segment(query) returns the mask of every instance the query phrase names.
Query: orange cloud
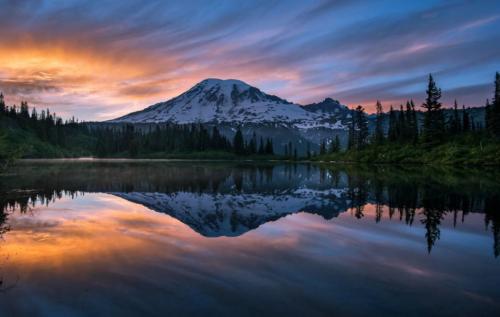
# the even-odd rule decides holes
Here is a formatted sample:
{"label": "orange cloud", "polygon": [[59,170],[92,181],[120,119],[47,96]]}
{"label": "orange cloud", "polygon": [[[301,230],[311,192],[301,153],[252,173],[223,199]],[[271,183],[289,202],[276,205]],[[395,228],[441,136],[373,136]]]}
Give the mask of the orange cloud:
{"label": "orange cloud", "polygon": [[[190,63],[182,62],[182,56],[157,56],[153,53],[126,52],[115,56],[114,49],[108,52],[96,51],[96,48],[87,48],[69,43],[61,43],[53,46],[32,41],[24,41],[17,44],[6,45],[0,43],[0,64],[7,65],[0,70],[0,89],[4,92],[8,103],[18,103],[25,100],[40,107],[48,107],[63,115],[68,115],[76,110],[81,113],[87,108],[96,119],[109,119],[144,107],[153,103],[171,98],[185,91],[201,80],[208,77],[243,78],[256,85],[263,80],[282,80],[293,81],[298,79],[298,73],[285,69],[263,79],[264,66],[246,67],[245,63],[252,61],[231,61],[223,67],[219,65]],[[91,109],[98,109],[97,113]]]}

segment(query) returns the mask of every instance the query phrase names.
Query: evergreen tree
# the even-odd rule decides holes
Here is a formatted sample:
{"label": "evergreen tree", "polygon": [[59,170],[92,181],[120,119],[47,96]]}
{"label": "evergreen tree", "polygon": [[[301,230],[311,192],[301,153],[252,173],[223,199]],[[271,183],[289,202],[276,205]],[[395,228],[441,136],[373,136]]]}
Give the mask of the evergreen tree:
{"label": "evergreen tree", "polygon": [[462,113],[463,113],[463,117],[462,130],[465,132],[467,132],[471,130],[471,123],[469,115],[468,110],[465,109],[465,106],[463,106]]}
{"label": "evergreen tree", "polygon": [[363,149],[368,142],[369,132],[367,119],[364,112],[364,108],[360,105],[356,108],[356,114],[355,118],[357,129],[358,130],[354,133],[357,135],[356,139],[357,143],[356,145],[358,149]]}
{"label": "evergreen tree", "polygon": [[326,153],[326,141],[323,139],[320,145],[320,155],[325,155]]}
{"label": "evergreen tree", "polygon": [[428,144],[432,144],[440,142],[443,138],[445,125],[444,120],[444,115],[441,108],[442,105],[439,100],[441,97],[441,89],[438,88],[431,74],[429,76],[428,88],[426,89],[427,97],[425,102],[422,106],[426,109],[424,121],[423,132],[424,141]]}
{"label": "evergreen tree", "polygon": [[377,99],[376,108],[376,118],[374,136],[374,143],[378,145],[382,144],[384,142],[384,138],[383,117],[383,110],[381,102]]}
{"label": "evergreen tree", "polygon": [[496,72],[495,80],[495,84],[494,97],[492,101],[491,108],[490,129],[494,137],[499,138],[500,138],[500,73]]}
{"label": "evergreen tree", "polygon": [[29,114],[29,110],[28,103],[25,101],[21,101],[20,112],[20,117],[24,119],[29,119],[30,115]]}
{"label": "evergreen tree", "polygon": [[398,137],[400,142],[405,142],[408,138],[408,128],[407,126],[405,113],[403,109],[403,105],[400,105],[400,109],[398,119],[398,129],[399,133]]}
{"label": "evergreen tree", "polygon": [[457,100],[454,101],[453,115],[450,120],[450,130],[452,134],[456,134],[460,132],[461,130],[462,125],[460,121],[458,109]]}
{"label": "evergreen tree", "polygon": [[274,153],[273,145],[272,140],[268,138],[266,141],[265,152],[265,153],[269,155],[273,155]]}
{"label": "evergreen tree", "polygon": [[38,114],[36,110],[37,109],[33,107],[32,110],[31,117],[29,118],[33,121],[31,122],[36,122],[38,119]]}
{"label": "evergreen tree", "polygon": [[340,139],[338,134],[337,136],[336,134],[335,139],[334,146],[335,144],[334,151],[336,152],[340,152],[341,150],[341,144]]}
{"label": "evergreen tree", "polygon": [[241,129],[239,127],[233,139],[233,145],[234,151],[237,155],[241,155],[245,154],[245,148],[244,141]]}
{"label": "evergreen tree", "polygon": [[486,100],[485,109],[485,124],[486,130],[490,135],[494,135],[493,126],[493,114],[492,107],[490,104],[489,99]]}
{"label": "evergreen tree", "polygon": [[410,101],[410,102],[412,122],[412,134],[414,144],[416,142],[417,142],[419,135],[419,126],[417,114],[413,100]]}
{"label": "evergreen tree", "polygon": [[6,106],[4,101],[4,97],[2,93],[0,93],[0,115],[2,115],[6,113]]}
{"label": "evergreen tree", "polygon": [[388,135],[388,139],[390,142],[394,142],[398,139],[397,128],[397,117],[392,105],[391,105],[389,113],[389,122]]}
{"label": "evergreen tree", "polygon": [[416,114],[414,107],[413,101],[411,100],[412,101],[407,101],[405,115],[407,128],[406,126],[407,141],[413,142],[413,143],[417,141],[418,135],[418,124]]}
{"label": "evergreen tree", "polygon": [[340,140],[338,135],[336,135],[334,140],[331,142],[330,146],[329,153],[336,153],[340,151]]}
{"label": "evergreen tree", "polygon": [[256,134],[254,131],[253,134],[248,146],[248,152],[251,154],[256,154],[257,152],[257,139]]}
{"label": "evergreen tree", "polygon": [[262,155],[265,154],[266,150],[265,152],[264,142],[262,137],[261,135],[259,145],[258,154]]}

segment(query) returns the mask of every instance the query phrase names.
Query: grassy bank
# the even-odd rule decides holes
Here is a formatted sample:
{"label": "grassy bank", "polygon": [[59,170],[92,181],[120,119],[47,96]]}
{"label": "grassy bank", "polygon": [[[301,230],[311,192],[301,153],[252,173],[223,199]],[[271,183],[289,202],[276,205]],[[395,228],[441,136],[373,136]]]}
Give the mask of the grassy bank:
{"label": "grassy bank", "polygon": [[118,158],[143,159],[175,159],[198,160],[254,160],[258,161],[279,160],[285,159],[280,156],[274,155],[244,155],[246,156],[237,155],[233,152],[221,151],[195,151],[191,152],[162,152],[140,153],[131,157],[128,152],[118,153],[112,156],[100,157],[98,158],[111,158],[109,159]]}
{"label": "grassy bank", "polygon": [[329,161],[382,164],[417,164],[440,165],[500,165],[500,144],[491,142],[487,143],[475,142],[469,142],[466,140],[455,140],[431,147],[420,144],[411,145],[389,144],[376,146],[370,145],[361,150],[350,150],[343,152],[328,154],[315,157],[313,160],[318,161]]}

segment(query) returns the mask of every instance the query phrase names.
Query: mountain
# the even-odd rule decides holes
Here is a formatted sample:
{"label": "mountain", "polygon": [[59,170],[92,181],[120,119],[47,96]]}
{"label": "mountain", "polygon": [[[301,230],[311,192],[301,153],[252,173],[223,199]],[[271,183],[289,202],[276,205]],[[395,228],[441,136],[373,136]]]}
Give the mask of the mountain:
{"label": "mountain", "polygon": [[174,123],[179,124],[202,123],[206,125],[216,125],[228,138],[233,136],[237,128],[241,128],[245,137],[249,137],[255,132],[258,136],[273,138],[276,152],[280,152],[289,141],[293,141],[300,154],[304,153],[307,146],[316,151],[319,144],[325,138],[331,140],[338,134],[345,142],[347,127],[347,122],[352,112],[345,106],[329,97],[320,103],[302,106],[273,95],[268,94],[239,80],[232,79],[224,80],[211,78],[204,80],[180,95],[167,101],[158,103],[136,112],[108,121],[110,123],[131,123],[135,124]]}
{"label": "mountain", "polygon": [[[292,127],[302,129],[309,129],[322,127],[332,129],[345,129],[344,124],[333,115],[340,110],[349,110],[337,102],[336,107],[337,112],[331,111],[320,111],[313,104],[311,107],[298,105],[276,96],[267,94],[239,80],[205,79],[184,93],[165,102],[158,103],[140,111],[135,112],[110,121],[114,122],[147,123],[169,122],[178,124],[195,123],[207,123],[268,124]],[[325,110],[326,105],[320,110]]]}
{"label": "mountain", "polygon": [[314,103],[303,106],[302,107],[304,110],[312,112],[340,116],[349,114],[347,107],[343,105],[337,100],[331,98],[327,98],[323,101],[318,103]]}
{"label": "mountain", "polygon": [[265,223],[279,219],[293,213],[306,212],[320,215],[326,219],[330,219],[334,217],[348,209],[346,194],[346,188],[334,188],[322,190],[314,190],[306,188],[299,188],[279,193],[208,193],[178,192],[167,193],[149,192],[110,193],[116,196],[144,206],[157,212],[165,213],[177,219],[190,227],[195,231],[206,237],[231,236],[238,236],[256,228]]}

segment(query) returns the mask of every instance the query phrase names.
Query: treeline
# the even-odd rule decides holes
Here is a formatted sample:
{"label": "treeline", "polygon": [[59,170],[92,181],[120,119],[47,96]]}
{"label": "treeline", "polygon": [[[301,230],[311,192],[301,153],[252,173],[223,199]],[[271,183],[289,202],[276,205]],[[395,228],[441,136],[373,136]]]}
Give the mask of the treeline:
{"label": "treeline", "polygon": [[[420,117],[413,100],[407,101],[405,106],[401,105],[397,111],[391,106],[388,114],[384,112],[379,100],[376,104],[376,114],[375,125],[371,132],[369,130],[367,116],[363,107],[359,106],[353,111],[348,133],[348,140],[346,149],[348,152],[359,151],[384,145],[413,145],[428,148],[438,146],[465,135],[473,136],[479,143],[486,142],[498,143],[500,139],[500,75],[497,71],[495,79],[494,97],[491,103],[488,99],[486,102],[484,122],[475,122],[470,113],[470,109],[463,107],[459,109],[456,100],[450,114],[445,114],[441,101],[442,92],[430,74],[426,92],[427,96],[425,101],[422,105],[423,111],[423,118]],[[321,146],[320,154],[332,154],[342,152],[337,140],[330,140],[331,147],[327,146],[325,140]]]}
{"label": "treeline", "polygon": [[[86,132],[87,129],[81,125],[73,118],[70,120],[64,121],[55,114],[50,112],[50,110],[43,110],[39,113],[35,107],[30,110],[27,102],[22,101],[20,107],[15,106],[7,106],[5,103],[3,94],[0,92],[0,119],[10,118],[17,127],[25,130],[29,130],[35,133],[40,140],[58,146],[64,147],[68,146],[68,137],[75,134]],[[2,126],[5,130],[7,124],[2,124]]]}
{"label": "treeline", "polygon": [[262,136],[259,143],[255,132],[250,140],[245,140],[239,128],[235,134],[234,138],[230,140],[222,134],[216,126],[212,127],[211,131],[205,126],[200,124],[184,125],[170,124],[164,125],[155,125],[145,129],[137,129],[131,124],[119,125],[121,126],[95,127],[90,130],[89,134],[96,138],[95,154],[100,157],[106,157],[126,153],[132,157],[136,157],[141,154],[156,153],[183,153],[213,151],[231,152],[237,155],[274,155],[272,140],[267,138],[265,144]]}
{"label": "treeline", "polygon": [[14,147],[18,149],[22,157],[23,147],[29,146],[23,136],[16,136],[6,137],[8,131],[19,130],[29,132],[32,137],[44,144],[69,151],[76,148],[90,155],[101,157],[111,157],[126,156],[135,157],[152,154],[159,156],[178,153],[185,153],[213,151],[231,153],[238,155],[274,155],[273,139],[258,137],[255,133],[245,141],[242,131],[238,129],[233,138],[229,139],[221,133],[217,127],[209,128],[200,124],[188,124],[184,125],[172,124],[162,124],[152,125],[147,128],[137,128],[131,124],[94,124],[80,123],[73,119],[65,121],[58,117],[47,109],[39,112],[34,108],[30,109],[27,102],[21,102],[21,106],[5,106],[4,95],[0,94],[0,156],[0,162],[7,161],[6,153]]}
{"label": "treeline", "polygon": [[167,125],[151,127],[145,131],[144,129],[135,129],[131,123],[117,127],[109,126],[104,128],[98,127],[94,128],[89,132],[97,139],[95,154],[100,157],[104,157],[113,156],[117,154],[126,154],[135,157],[143,153],[149,153],[164,152],[162,153],[205,151],[209,150],[218,151],[232,151],[232,145],[230,141],[219,133],[218,129],[214,127],[211,135],[206,128],[200,125]]}
{"label": "treeline", "polygon": [[271,138],[266,138],[265,142],[262,136],[258,142],[257,137],[255,131],[252,135],[251,139],[247,142],[245,142],[241,129],[238,129],[236,132],[232,143],[234,152],[238,155],[253,155],[257,154],[262,155],[274,155],[274,147],[273,142]]}

